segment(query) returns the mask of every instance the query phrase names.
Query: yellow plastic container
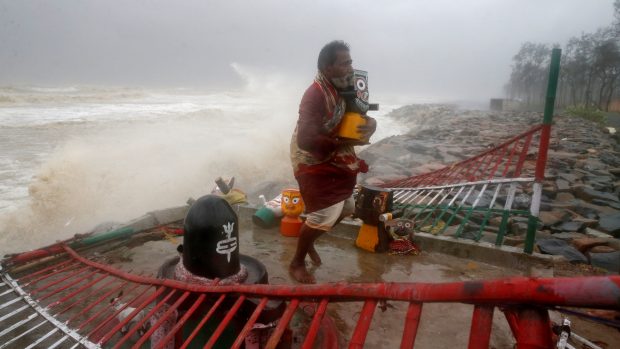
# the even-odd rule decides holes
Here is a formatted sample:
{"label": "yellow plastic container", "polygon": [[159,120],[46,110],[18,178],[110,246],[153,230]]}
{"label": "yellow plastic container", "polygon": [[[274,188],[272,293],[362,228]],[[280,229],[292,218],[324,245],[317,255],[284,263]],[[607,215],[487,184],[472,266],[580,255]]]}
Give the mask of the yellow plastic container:
{"label": "yellow plastic container", "polygon": [[363,118],[361,114],[352,112],[346,112],[343,116],[342,120],[339,127],[338,134],[339,137],[344,138],[362,141],[364,141],[362,133],[357,131],[358,126],[366,125],[366,119]]}
{"label": "yellow plastic container", "polygon": [[360,248],[371,252],[375,252],[378,244],[379,244],[379,233],[378,228],[379,227],[367,224],[362,224],[355,242],[356,246]]}

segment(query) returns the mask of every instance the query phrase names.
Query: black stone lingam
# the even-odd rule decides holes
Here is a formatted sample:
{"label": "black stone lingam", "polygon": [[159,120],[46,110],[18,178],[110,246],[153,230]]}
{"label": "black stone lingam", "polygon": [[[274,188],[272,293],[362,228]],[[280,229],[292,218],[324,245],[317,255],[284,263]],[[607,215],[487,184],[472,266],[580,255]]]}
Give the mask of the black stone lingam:
{"label": "black stone lingam", "polygon": [[191,206],[185,219],[182,255],[183,255],[183,264],[187,270],[196,275],[212,279],[217,278],[223,279],[238,273],[240,269],[238,221],[237,216],[227,201],[220,197],[213,195],[208,195],[200,198]]}
{"label": "black stone lingam", "polygon": [[166,278],[174,278],[174,268],[181,260],[186,270],[196,276],[211,279],[223,280],[239,273],[242,265],[247,269],[247,278],[237,281],[243,284],[268,284],[268,274],[264,265],[256,259],[239,253],[239,235],[238,218],[235,212],[228,202],[220,196],[212,195],[206,195],[195,201],[189,209],[184,222],[184,229],[183,244],[176,249],[181,253],[182,258],[176,257],[166,261],[159,270],[159,277]]}
{"label": "black stone lingam", "polygon": [[[202,277],[197,281],[180,280],[187,282],[202,282],[208,285],[217,278],[219,284],[268,284],[268,276],[265,266],[257,259],[239,254],[239,235],[238,218],[232,207],[221,197],[214,195],[208,195],[200,198],[193,203],[185,217],[183,244],[176,250],[182,254],[166,261],[160,268],[158,274],[159,278],[176,279],[175,271],[181,262],[185,270],[195,276]],[[229,323],[227,330],[235,335],[230,338],[218,340],[218,347],[230,347],[234,339],[256,308],[261,299],[247,298]],[[280,300],[270,300],[257,320],[258,323],[268,324],[280,318],[286,307],[285,303]],[[189,321],[197,323],[210,309],[219,295],[215,294],[205,300]],[[224,309],[213,314],[213,327],[221,321],[237,297],[231,296],[226,298],[220,309]],[[195,293],[189,297],[178,307],[178,311],[182,313],[188,309],[196,300],[199,294]],[[175,295],[167,300],[167,304],[173,304],[181,295]],[[247,268],[247,274],[243,279],[239,279],[240,271]],[[206,343],[199,342],[200,346]]]}

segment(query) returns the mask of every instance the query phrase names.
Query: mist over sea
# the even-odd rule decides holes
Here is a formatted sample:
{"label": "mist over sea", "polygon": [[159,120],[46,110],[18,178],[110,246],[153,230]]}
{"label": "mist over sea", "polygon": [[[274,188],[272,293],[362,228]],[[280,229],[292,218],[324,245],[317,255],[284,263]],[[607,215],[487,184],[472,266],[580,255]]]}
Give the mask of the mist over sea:
{"label": "mist over sea", "polygon": [[[289,141],[296,122],[299,101],[306,86],[273,89],[255,88],[251,87],[236,91],[204,91],[193,89],[151,89],[96,87],[0,87],[0,255],[32,249],[88,231],[101,222],[121,222],[141,215],[148,211],[184,204],[189,197],[196,198],[210,192],[214,178],[235,176],[237,188],[244,190],[264,181],[276,180],[293,181],[289,157]],[[405,132],[407,128],[384,116],[398,105],[382,104],[381,110],[370,114],[378,119],[378,129],[372,141]]]}

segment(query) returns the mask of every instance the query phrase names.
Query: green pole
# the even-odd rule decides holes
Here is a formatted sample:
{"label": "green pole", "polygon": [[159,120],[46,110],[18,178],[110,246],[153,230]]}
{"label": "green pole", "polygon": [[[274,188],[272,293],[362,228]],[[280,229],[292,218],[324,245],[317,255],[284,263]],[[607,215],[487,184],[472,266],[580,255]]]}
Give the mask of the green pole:
{"label": "green pole", "polygon": [[550,68],[549,78],[546,97],[543,121],[543,125],[551,125],[552,120],[553,116],[559,73],[561,56],[561,49],[555,47],[552,51],[552,55],[551,59]]}
{"label": "green pole", "polygon": [[544,173],[547,159],[547,155],[550,139],[550,134],[556,94],[559,72],[561,53],[561,49],[555,47],[552,51],[548,84],[545,105],[543,121],[543,127],[541,131],[539,150],[535,173],[535,181],[533,187],[533,193],[527,232],[524,249],[525,253],[532,254],[534,245],[542,190],[542,183],[544,179]]}
{"label": "green pole", "polygon": [[108,240],[127,237],[131,235],[135,232],[133,228],[129,227],[126,227],[104,233],[88,237],[70,244],[70,248],[75,248],[87,246],[102,242]]}

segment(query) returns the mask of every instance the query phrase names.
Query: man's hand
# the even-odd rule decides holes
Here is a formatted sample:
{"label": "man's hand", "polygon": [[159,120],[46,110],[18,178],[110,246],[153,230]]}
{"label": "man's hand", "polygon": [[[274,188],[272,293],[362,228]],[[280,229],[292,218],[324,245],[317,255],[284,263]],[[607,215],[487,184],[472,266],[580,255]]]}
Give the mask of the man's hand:
{"label": "man's hand", "polygon": [[368,144],[369,139],[371,136],[376,130],[376,125],[377,127],[376,121],[374,118],[366,116],[362,116],[366,120],[366,124],[358,126],[357,130],[362,134],[362,139],[366,145],[367,144]]}

